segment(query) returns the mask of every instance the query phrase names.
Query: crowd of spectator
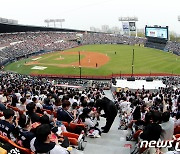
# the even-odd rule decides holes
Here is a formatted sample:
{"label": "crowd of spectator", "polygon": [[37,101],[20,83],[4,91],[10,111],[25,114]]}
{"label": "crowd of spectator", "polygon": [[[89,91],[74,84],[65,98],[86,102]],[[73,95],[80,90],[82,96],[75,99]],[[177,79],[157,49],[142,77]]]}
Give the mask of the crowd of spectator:
{"label": "crowd of spectator", "polygon": [[[66,49],[75,47],[79,45],[79,41],[75,41],[77,38],[77,33],[75,32],[23,32],[19,33],[1,34],[0,35],[0,61],[1,63],[8,60],[16,59],[17,57],[21,57],[35,53],[41,51],[51,51],[64,50]],[[131,36],[126,36],[115,34],[93,33],[84,33],[83,36],[80,41],[82,45],[91,44],[115,44],[140,45],[144,45],[146,42],[146,38],[137,37]],[[180,46],[179,43],[169,41],[164,49],[173,52],[178,55]]]}
{"label": "crowd of spectator", "polygon": [[83,44],[124,44],[131,45],[140,44],[144,44],[146,40],[145,38],[135,37],[131,36],[127,36],[111,34],[95,33],[90,33],[83,35]]}
{"label": "crowd of spectator", "polygon": [[[62,124],[62,120],[69,123],[85,124],[88,136],[99,137],[101,136],[101,131],[98,127],[98,121],[101,114],[100,109],[104,108],[105,113],[105,117],[107,117],[107,123],[102,132],[107,133],[111,126],[116,115],[115,113],[111,118],[111,108],[114,109],[113,114],[117,110],[109,104],[115,104],[105,97],[103,90],[104,87],[110,86],[110,81],[65,80],[35,77],[13,73],[4,72],[0,72],[0,114],[1,112],[0,129],[1,135],[6,136],[16,143],[26,148],[29,148],[33,151],[42,153],[50,151],[53,153],[68,153],[66,148],[63,144],[66,138],[60,143],[56,137],[62,137],[62,132],[68,132],[66,126]],[[115,103],[119,109],[120,117],[127,118],[127,122],[126,124],[128,128],[136,131],[132,131],[133,136],[137,131],[140,131],[139,139],[148,141],[161,139],[162,140],[171,140],[175,128],[180,125],[179,120],[180,106],[179,108],[180,98],[180,92],[179,88],[173,89],[173,86],[179,85],[180,77],[158,77],[168,86],[162,89],[162,88],[155,92],[151,92],[143,89],[134,92],[128,91],[115,92]],[[81,85],[81,89],[57,86],[58,84],[67,85]],[[16,112],[8,107],[11,106],[19,110],[21,112]],[[53,116],[48,114],[47,111],[53,111]],[[55,139],[51,139],[55,137],[50,133],[52,132],[56,135]],[[103,106],[104,102],[108,107]],[[124,122],[119,125],[122,126]],[[77,135],[79,130],[76,131]]]}
{"label": "crowd of spectator", "polygon": [[[74,32],[69,33],[59,32],[23,32],[23,33],[1,34],[0,37],[0,62],[2,63],[3,61],[15,59],[18,57],[22,57],[34,53],[41,51],[39,50],[50,51],[64,50],[66,49],[75,47],[79,45],[77,41],[73,41],[77,39],[76,34],[78,34]],[[86,44],[129,44],[127,45],[143,44],[145,41],[145,39],[141,38],[130,37],[119,35],[104,34],[98,33],[84,33],[83,37],[81,41],[81,44],[85,45]]]}
{"label": "crowd of spectator", "polygon": [[[166,84],[166,88],[161,88],[156,92],[151,92],[148,90],[138,90],[134,92],[128,91],[121,91],[115,93],[116,102],[119,109],[120,117],[120,124],[119,129],[128,129],[130,132],[127,137],[127,140],[133,140],[137,141],[138,145],[140,145],[142,141],[156,141],[163,142],[167,141],[174,140],[173,135],[180,133],[179,130],[180,122],[179,124],[180,108],[180,89],[178,88],[173,89],[173,87],[179,85],[180,77],[162,77],[163,82]],[[155,145],[156,148],[152,148],[146,149],[149,153],[156,153],[157,148],[160,152],[165,153],[169,150],[166,146],[158,149]],[[134,153],[138,152],[143,153],[146,148],[142,148],[138,149],[138,147],[134,152]]]}
{"label": "crowd of spectator", "polygon": [[23,33],[1,34],[0,37],[0,57],[1,62],[2,62],[8,59],[15,59],[15,58],[27,55],[38,52],[41,50],[50,51],[64,50],[70,48],[75,47],[78,45],[77,42],[73,41],[68,41],[74,39],[76,35],[76,33],[72,33],[52,32],[25,32]]}
{"label": "crowd of spectator", "polygon": [[169,41],[166,45],[165,49],[172,52],[177,55],[180,55],[180,43],[179,42],[175,42]]}
{"label": "crowd of spectator", "polygon": [[[99,114],[95,108],[95,102],[100,99],[104,96],[103,87],[107,85],[107,80],[103,85],[103,81],[97,81],[89,82],[90,86],[86,88],[87,81],[77,81],[57,79],[53,79],[33,77],[12,73],[0,72],[0,111],[1,115],[0,126],[0,135],[6,136],[17,144],[24,147],[36,152],[43,153],[47,152],[56,153],[67,153],[66,149],[67,145],[63,148],[64,139],[60,146],[59,140],[53,140],[51,132],[53,132],[58,138],[62,137],[62,133],[67,132],[67,128],[62,123],[61,121],[71,123],[84,124],[87,132],[91,129],[95,130],[89,134],[89,136],[100,137],[101,131],[95,126],[98,126],[98,122],[97,122]],[[83,88],[79,89],[75,87],[66,87],[56,86],[56,84],[69,85],[69,84],[76,85],[81,84]],[[52,111],[54,115],[48,113],[45,111]],[[79,130],[72,133],[80,134]],[[15,112],[14,108],[16,108],[19,112]]]}

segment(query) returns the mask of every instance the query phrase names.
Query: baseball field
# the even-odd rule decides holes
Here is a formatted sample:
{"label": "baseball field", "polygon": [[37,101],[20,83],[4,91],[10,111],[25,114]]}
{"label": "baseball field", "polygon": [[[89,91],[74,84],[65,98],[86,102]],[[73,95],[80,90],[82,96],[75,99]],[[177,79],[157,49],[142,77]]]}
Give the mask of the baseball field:
{"label": "baseball field", "polygon": [[17,72],[23,74],[37,75],[41,74],[48,75],[70,75],[79,76],[80,72],[79,63],[79,52],[80,54],[80,58],[81,76],[106,76],[114,74],[131,74],[132,62],[133,50],[134,48],[134,74],[151,74],[149,73],[156,74],[173,74],[180,75],[180,57],[170,53],[159,50],[148,48],[136,46],[122,45],[86,45],[82,46],[63,51],[59,51],[28,58],[29,59],[23,59],[19,61],[10,64],[5,67],[5,71],[6,70]]}

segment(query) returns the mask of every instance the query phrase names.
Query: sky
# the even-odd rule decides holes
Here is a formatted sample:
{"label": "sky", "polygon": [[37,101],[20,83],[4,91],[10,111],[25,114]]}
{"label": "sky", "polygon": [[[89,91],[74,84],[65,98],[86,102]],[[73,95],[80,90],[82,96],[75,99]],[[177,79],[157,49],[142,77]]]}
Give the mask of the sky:
{"label": "sky", "polygon": [[41,26],[47,26],[44,22],[45,19],[65,19],[65,22],[62,24],[63,28],[79,29],[84,30],[89,30],[90,27],[94,27],[101,28],[102,25],[108,25],[111,27],[118,26],[116,27],[122,28],[122,24],[118,19],[119,17],[134,16],[138,17],[137,28],[141,29],[145,27],[145,25],[152,25],[169,26],[169,30],[180,34],[180,22],[178,22],[177,18],[180,13],[180,0],[132,0],[0,0],[0,17],[5,18],[18,20],[19,24]]}

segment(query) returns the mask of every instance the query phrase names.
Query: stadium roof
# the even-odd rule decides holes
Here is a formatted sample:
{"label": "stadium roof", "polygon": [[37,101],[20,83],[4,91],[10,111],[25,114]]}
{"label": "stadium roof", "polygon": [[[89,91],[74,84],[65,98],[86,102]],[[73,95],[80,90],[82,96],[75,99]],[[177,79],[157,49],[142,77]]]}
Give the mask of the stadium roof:
{"label": "stadium roof", "polygon": [[[58,28],[48,27],[32,26],[26,25],[10,24],[0,23],[0,33],[7,33],[22,32],[30,32],[45,31],[54,31],[69,32],[85,32],[87,31],[81,30],[70,29]],[[90,32],[89,30],[88,32]]]}

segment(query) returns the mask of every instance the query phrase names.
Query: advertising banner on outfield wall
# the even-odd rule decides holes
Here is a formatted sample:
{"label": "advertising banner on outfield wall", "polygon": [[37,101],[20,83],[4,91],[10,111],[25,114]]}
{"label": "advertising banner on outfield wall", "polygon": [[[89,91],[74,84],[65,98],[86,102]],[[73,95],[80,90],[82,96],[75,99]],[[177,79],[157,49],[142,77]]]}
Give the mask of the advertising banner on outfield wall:
{"label": "advertising banner on outfield wall", "polygon": [[122,22],[123,31],[129,31],[129,23],[127,22]]}
{"label": "advertising banner on outfield wall", "polygon": [[129,22],[129,30],[132,31],[136,31],[136,27],[135,22]]}

